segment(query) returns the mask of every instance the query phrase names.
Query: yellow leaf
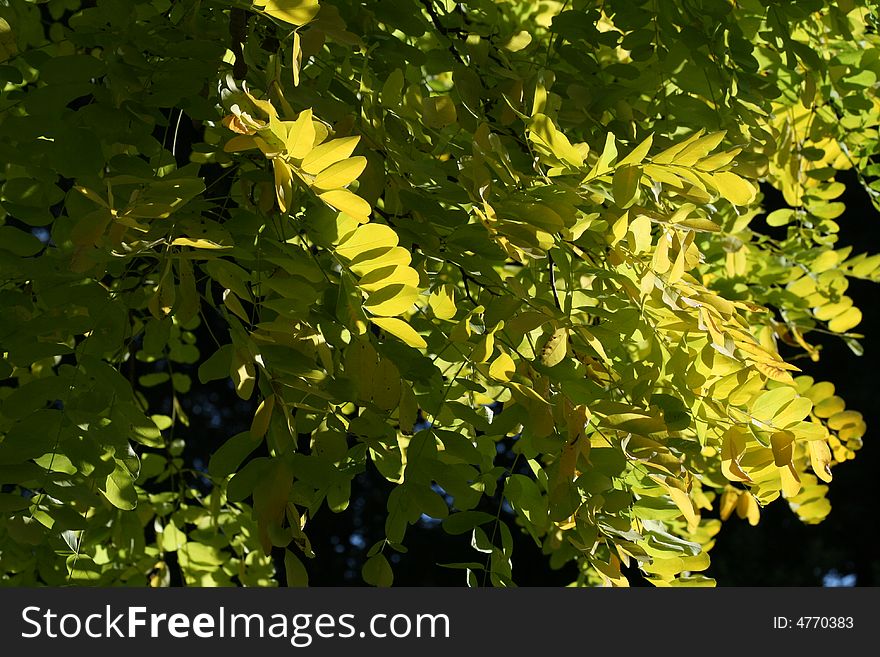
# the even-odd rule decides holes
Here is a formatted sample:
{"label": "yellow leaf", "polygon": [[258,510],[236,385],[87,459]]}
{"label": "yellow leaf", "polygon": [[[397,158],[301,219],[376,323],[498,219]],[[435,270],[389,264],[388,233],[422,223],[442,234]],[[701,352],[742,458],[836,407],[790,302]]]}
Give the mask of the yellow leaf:
{"label": "yellow leaf", "polygon": [[282,212],[286,212],[290,209],[293,195],[292,178],[292,173],[290,168],[284,160],[278,157],[272,159],[274,175],[274,182],[276,195],[279,207]]}
{"label": "yellow leaf", "polygon": [[369,219],[372,210],[368,202],[350,191],[343,189],[338,189],[319,194],[319,198],[332,207],[352,217],[361,223],[366,223]]}
{"label": "yellow leaf", "polygon": [[312,184],[313,187],[324,190],[332,190],[344,187],[357,179],[364,170],[367,164],[366,158],[362,156],[355,156],[332,165],[323,171],[317,176]]}
{"label": "yellow leaf", "polygon": [[529,138],[533,141],[544,147],[557,159],[577,167],[583,166],[583,159],[578,150],[574,148],[568,139],[555,126],[548,116],[538,113],[533,116],[529,128]]}
{"label": "yellow leaf", "polygon": [[645,215],[639,215],[629,223],[627,238],[630,250],[636,254],[649,251],[652,243],[651,226],[651,222],[649,217]]}
{"label": "yellow leaf", "polygon": [[668,491],[670,496],[685,518],[689,525],[695,525],[700,521],[694,509],[693,503],[689,495],[684,491],[679,489],[674,486],[669,486]]}
{"label": "yellow leaf", "polygon": [[371,292],[390,285],[395,284],[407,285],[417,287],[419,283],[419,276],[417,271],[410,267],[405,265],[393,265],[377,268],[370,271],[361,278],[358,282],[358,287],[367,292]]}
{"label": "yellow leaf", "polygon": [[349,265],[352,272],[360,276],[365,277],[369,274],[378,269],[384,269],[390,266],[408,266],[411,260],[411,254],[403,247],[396,246],[389,249],[385,248],[380,248],[364,252],[353,258]]}
{"label": "yellow leaf", "polygon": [[532,40],[532,35],[527,31],[523,30],[513,35],[502,47],[511,52],[518,52],[528,46]]}
{"label": "yellow leaf", "polygon": [[313,119],[313,114],[311,109],[306,109],[299,114],[296,120],[291,123],[286,140],[286,147],[289,155],[296,159],[304,159],[310,152],[314,144],[316,134]]}
{"label": "yellow leaf", "polygon": [[670,164],[674,162],[676,156],[691,144],[701,138],[705,131],[701,129],[690,137],[684,141],[673,145],[665,150],[653,156],[650,160],[656,164]]}
{"label": "yellow leaf", "polygon": [[852,307],[832,319],[828,324],[829,330],[838,333],[843,333],[849,331],[861,322],[862,318],[862,313],[857,307]]}
{"label": "yellow leaf", "polygon": [[359,140],[359,136],[351,136],[328,141],[314,148],[303,160],[301,166],[302,170],[311,175],[316,175],[328,167],[349,157],[350,157]]}
{"label": "yellow leaf", "polygon": [[515,372],[516,366],[512,358],[506,352],[501,352],[499,356],[491,362],[489,369],[489,376],[497,380],[507,382]]}
{"label": "yellow leaf", "polygon": [[808,442],[812,469],[821,480],[829,483],[832,479],[832,475],[830,465],[832,458],[831,451],[826,441],[817,440]]}
{"label": "yellow leaf", "polygon": [[409,346],[416,348],[426,348],[427,344],[422,336],[421,336],[407,323],[403,320],[391,317],[375,317],[371,319],[374,324],[388,333],[396,337]]}
{"label": "yellow leaf", "polygon": [[739,176],[731,172],[721,172],[710,175],[721,196],[735,205],[744,206],[748,205],[753,202],[756,196],[756,190],[752,184]]}
{"label": "yellow leaf", "polygon": [[732,427],[724,433],[721,451],[722,466],[721,464],[722,473],[731,481],[751,481],[751,479],[742,469],[739,463],[742,456],[745,451],[745,437],[741,429],[737,427]]}
{"label": "yellow leaf", "polygon": [[771,435],[771,447],[776,465],[781,468],[791,464],[793,457],[793,449],[795,438],[794,434],[789,431],[780,431]]}
{"label": "yellow leaf", "polygon": [[299,86],[302,61],[301,38],[298,31],[294,31],[292,43],[292,53],[291,70],[294,87]]}
{"label": "yellow leaf", "polygon": [[205,239],[200,239],[202,238],[195,239],[187,237],[180,237],[172,240],[172,246],[189,246],[194,248],[209,249],[222,249],[231,248],[231,246],[220,245],[215,242]]}
{"label": "yellow leaf", "polygon": [[256,411],[251,424],[250,431],[253,438],[258,439],[263,437],[267,432],[271,418],[275,403],[275,395],[270,395],[260,403]]}
{"label": "yellow leaf", "polygon": [[700,137],[689,144],[673,157],[674,164],[681,166],[688,167],[692,166],[705,157],[721,143],[726,133],[725,131],[713,133]]}
{"label": "yellow leaf", "polygon": [[[845,410],[845,402],[841,397],[834,395],[826,398],[814,406],[813,412],[816,416],[822,418],[828,418]],[[831,389],[833,392],[833,385]]]}
{"label": "yellow leaf", "polygon": [[415,302],[419,292],[418,288],[406,285],[391,285],[372,292],[363,306],[374,315],[389,317],[400,315],[410,310]]}
{"label": "yellow leaf", "polygon": [[253,136],[247,135],[239,135],[234,136],[224,144],[224,152],[237,152],[257,148],[257,144]]}
{"label": "yellow leaf", "polygon": [[736,508],[741,491],[738,490],[732,487],[726,487],[720,498],[720,508],[719,513],[721,520],[726,520]]}
{"label": "yellow leaf", "polygon": [[438,319],[449,320],[455,316],[456,312],[454,286],[448,284],[444,284],[436,289],[430,296],[429,301],[429,305]]}
{"label": "yellow leaf", "polygon": [[759,396],[751,407],[751,414],[753,418],[764,424],[772,424],[774,418],[782,409],[796,398],[797,393],[794,388],[787,386],[783,386],[767,391]]}
{"label": "yellow leaf", "polygon": [[849,410],[836,413],[829,418],[827,422],[829,427],[834,430],[839,430],[851,425],[861,423],[863,419],[861,412]]}
{"label": "yellow leaf", "polygon": [[653,142],[653,133],[632,150],[628,155],[618,162],[618,166],[640,165],[647,155]]}
{"label": "yellow leaf", "polygon": [[715,171],[730,164],[736,156],[740,153],[742,149],[736,148],[731,150],[722,152],[703,159],[698,163],[699,169],[706,171]]}
{"label": "yellow leaf", "polygon": [[471,353],[470,357],[472,362],[477,363],[482,363],[487,361],[492,355],[494,351],[494,332],[487,332],[474,348]]}
{"label": "yellow leaf", "polygon": [[288,23],[298,26],[304,25],[311,21],[318,12],[320,8],[318,0],[266,0],[264,9],[267,14],[273,17]]}
{"label": "yellow leaf", "polygon": [[589,180],[607,173],[611,168],[611,163],[617,156],[617,151],[615,137],[613,133],[609,132],[606,136],[606,141],[603,150],[595,164],[584,180]]}
{"label": "yellow leaf", "polygon": [[793,465],[788,466],[780,469],[780,476],[783,494],[786,498],[790,498],[798,494],[802,487],[798,473]]}
{"label": "yellow leaf", "polygon": [[247,400],[251,397],[254,386],[256,373],[253,363],[247,358],[242,356],[241,352],[236,351],[231,362],[230,374],[237,393],[241,399]]}
{"label": "yellow leaf", "polygon": [[559,328],[554,331],[542,349],[540,355],[542,364],[548,367],[552,367],[561,362],[565,357],[567,353],[568,337],[568,331],[564,328]]}
{"label": "yellow leaf", "polygon": [[813,314],[815,318],[824,321],[828,321],[840,315],[853,306],[853,300],[849,297],[842,297],[839,302],[829,303],[815,309]]}
{"label": "yellow leaf", "polygon": [[352,260],[363,253],[377,249],[390,249],[398,244],[399,239],[395,231],[385,224],[370,223],[359,227],[344,240],[336,249],[336,254],[347,260]]}
{"label": "yellow leaf", "polygon": [[739,497],[737,505],[737,514],[740,518],[747,519],[750,525],[754,526],[757,525],[760,519],[760,509],[754,496],[748,492],[743,492]]}

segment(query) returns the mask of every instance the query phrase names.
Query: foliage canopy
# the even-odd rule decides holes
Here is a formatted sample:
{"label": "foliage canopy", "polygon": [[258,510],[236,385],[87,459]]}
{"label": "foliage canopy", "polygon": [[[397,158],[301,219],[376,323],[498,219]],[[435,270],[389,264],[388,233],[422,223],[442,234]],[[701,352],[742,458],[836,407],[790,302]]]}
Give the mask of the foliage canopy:
{"label": "foliage canopy", "polygon": [[[731,513],[757,524],[762,507],[781,497],[804,523],[819,523],[831,510],[825,494],[835,465],[856,455],[866,424],[827,383],[799,374],[796,358],[820,358],[810,333],[836,333],[858,353],[860,312],[846,294],[849,278],[880,279],[880,256],[835,247],[845,187],[837,173],[852,168],[865,192],[877,201],[880,50],[875,2],[720,0],[421,0],[6,0],[0,3],[0,371],[0,580],[5,584],[167,584],[171,560],[191,585],[307,584],[310,518],[347,508],[353,478],[369,466],[391,483],[385,526],[362,569],[367,583],[391,584],[390,551],[405,550],[407,529],[427,515],[472,544],[473,562],[455,564],[471,584],[514,585],[513,531],[530,534],[554,567],[575,561],[578,585],[627,585],[624,567],[636,567],[657,586],[704,585],[713,539]],[[190,388],[224,380],[253,405],[251,428],[214,447],[206,469],[183,460]],[[781,192],[786,207],[765,215],[765,192]],[[516,525],[501,519],[502,504],[515,511]],[[157,409],[155,390],[172,401]]]}

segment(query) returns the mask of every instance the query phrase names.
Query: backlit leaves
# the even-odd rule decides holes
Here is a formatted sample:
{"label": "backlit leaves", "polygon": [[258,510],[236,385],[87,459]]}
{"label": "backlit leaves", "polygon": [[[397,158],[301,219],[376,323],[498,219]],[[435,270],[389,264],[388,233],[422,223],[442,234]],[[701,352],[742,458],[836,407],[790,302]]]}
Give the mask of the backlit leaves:
{"label": "backlit leaves", "polygon": [[[0,582],[168,585],[173,567],[188,585],[307,585],[310,518],[348,509],[356,476],[370,467],[388,482],[387,513],[358,570],[368,584],[391,585],[394,552],[426,517],[471,545],[475,559],[451,564],[469,585],[513,586],[517,579],[514,535],[536,542],[554,568],[576,562],[576,584],[626,586],[635,567],[655,586],[708,586],[709,551],[724,521],[760,522],[762,508],[782,498],[804,523],[820,522],[830,511],[827,493],[835,467],[857,455],[868,427],[831,385],[800,373],[822,355],[813,331],[835,334],[859,354],[862,314],[846,291],[851,277],[880,282],[880,256],[837,247],[846,188],[836,172],[852,169],[878,207],[878,170],[872,162],[880,119],[872,54],[880,43],[861,12],[828,1],[811,13],[781,3],[771,24],[761,3],[724,3],[708,32],[672,6],[655,22],[648,6],[636,23],[622,2],[564,10],[561,3],[506,2],[464,13],[370,1],[341,8],[314,0],[254,0],[247,30],[235,25],[241,14],[200,4],[131,12],[122,31],[110,5],[0,19],[0,146],[6,166],[0,174],[0,299],[5,324],[0,349],[0,465],[9,482],[0,499]],[[188,428],[197,385],[229,393],[222,403],[238,409],[225,438],[207,446]],[[231,23],[244,51],[236,55],[206,35],[227,34]],[[762,189],[778,190],[787,207],[768,207]],[[207,452],[207,474],[188,461],[195,453]],[[809,358],[787,363],[781,343]],[[471,40],[458,39],[464,14]]]}

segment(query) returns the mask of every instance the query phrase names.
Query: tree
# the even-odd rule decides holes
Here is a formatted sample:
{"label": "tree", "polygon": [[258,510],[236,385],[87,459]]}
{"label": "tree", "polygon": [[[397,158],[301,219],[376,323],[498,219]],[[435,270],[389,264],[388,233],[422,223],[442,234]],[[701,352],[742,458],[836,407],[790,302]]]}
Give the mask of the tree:
{"label": "tree", "polygon": [[[780,498],[806,523],[818,523],[831,511],[826,496],[834,465],[854,457],[867,427],[826,382],[801,374],[796,360],[821,358],[811,334],[831,332],[860,354],[860,313],[846,293],[849,278],[880,279],[880,256],[835,247],[845,186],[835,176],[849,168],[877,206],[880,40],[875,2],[808,0],[400,1],[298,0],[29,0],[0,3],[0,182],[0,351],[3,355],[0,415],[0,581],[7,585],[64,584],[166,585],[174,575],[189,585],[305,585],[311,518],[347,508],[355,475],[373,468],[389,483],[385,527],[361,568],[366,582],[387,586],[394,578],[388,555],[406,549],[408,528],[426,515],[473,545],[473,561],[458,564],[470,585],[515,583],[514,533],[526,532],[556,567],[575,562],[577,585],[627,585],[627,567],[659,586],[714,584],[701,574],[722,521],[735,513],[756,525],[763,507]],[[229,383],[250,427],[207,447],[207,466],[187,456],[190,399],[200,387]],[[770,190],[781,192],[785,207],[765,212]]]}

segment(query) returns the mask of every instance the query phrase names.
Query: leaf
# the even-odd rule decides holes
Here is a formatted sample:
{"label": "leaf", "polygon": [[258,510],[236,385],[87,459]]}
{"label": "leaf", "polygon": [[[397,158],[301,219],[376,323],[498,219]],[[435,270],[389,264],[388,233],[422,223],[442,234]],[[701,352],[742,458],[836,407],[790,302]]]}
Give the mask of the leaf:
{"label": "leaf", "polygon": [[722,196],[735,205],[744,206],[751,204],[754,200],[756,196],[756,191],[753,185],[739,176],[731,172],[721,172],[712,174],[712,180]]}
{"label": "leaf", "polygon": [[0,249],[6,250],[17,256],[26,257],[32,256],[40,252],[43,248],[42,242],[32,234],[8,225],[2,225],[0,228]]}
{"label": "leaf", "polygon": [[541,360],[542,364],[548,367],[552,367],[560,363],[565,357],[567,353],[568,341],[568,331],[564,328],[557,328],[547,341],[541,351]]}
{"label": "leaf", "polygon": [[635,202],[641,176],[641,171],[638,167],[632,166],[625,166],[616,169],[613,179],[613,191],[615,203],[622,208],[627,208]]}
{"label": "leaf", "polygon": [[250,432],[254,439],[259,439],[263,437],[268,430],[272,415],[275,403],[275,395],[270,395],[261,401],[256,411],[251,423]]}
{"label": "leaf", "polygon": [[760,509],[754,496],[748,492],[743,492],[739,497],[736,510],[739,517],[748,520],[749,524],[753,526],[757,525],[760,519]]}
{"label": "leaf", "polygon": [[789,431],[782,431],[771,434],[771,447],[774,458],[774,463],[779,467],[786,467],[792,463],[793,459],[793,450],[795,438],[794,434]]}
{"label": "leaf", "polygon": [[516,366],[512,358],[506,353],[502,351],[498,357],[490,363],[489,372],[489,376],[497,380],[504,382],[509,381],[515,372]]}
{"label": "leaf", "polygon": [[106,477],[105,483],[105,487],[102,491],[107,499],[116,507],[122,510],[132,510],[137,506],[138,498],[134,485],[134,480],[130,473],[124,468],[117,467],[111,474]]}
{"label": "leaf", "polygon": [[794,388],[787,386],[783,386],[765,392],[760,395],[751,406],[751,414],[753,418],[765,424],[772,424],[776,415],[787,405],[793,401],[797,396],[797,392]]}
{"label": "leaf", "polygon": [[436,129],[441,129],[456,122],[457,116],[457,112],[456,107],[452,99],[449,95],[444,94],[429,97],[424,99],[422,105],[422,119],[426,126]]}
{"label": "leaf", "polygon": [[243,358],[241,353],[236,351],[233,357],[229,374],[232,379],[236,392],[241,399],[248,400],[252,396],[255,380],[256,373],[253,364],[249,359]]}
{"label": "leaf", "polygon": [[285,549],[284,564],[287,587],[307,587],[309,579],[307,571],[301,560],[290,550]]}
{"label": "leaf", "polygon": [[724,433],[721,451],[721,457],[722,461],[721,468],[725,477],[732,481],[744,481],[749,482],[751,479],[740,466],[740,461],[745,451],[745,437],[741,429],[737,427],[732,427]]}
{"label": "leaf", "polygon": [[364,291],[371,292],[390,285],[403,285],[417,287],[419,283],[419,276],[418,272],[409,266],[392,264],[391,265],[370,270],[361,277],[357,284],[360,289]]}
{"label": "leaf", "polygon": [[674,486],[668,486],[668,492],[673,501],[679,509],[687,522],[691,525],[695,525],[699,522],[699,518],[695,512],[693,503],[690,497],[686,492],[679,489]]}
{"label": "leaf", "polygon": [[214,250],[231,248],[231,246],[221,245],[210,240],[200,238],[178,237],[171,242],[172,246],[187,246],[195,248]]}
{"label": "leaf", "polygon": [[277,157],[272,160],[274,176],[274,185],[279,209],[283,212],[287,212],[291,209],[293,197],[292,176],[292,171],[285,161]]}
{"label": "leaf", "polygon": [[357,135],[331,140],[316,147],[305,156],[300,166],[304,172],[313,175],[317,175],[330,166],[350,157],[360,138]]}
{"label": "leaf", "polygon": [[605,174],[611,169],[611,164],[617,156],[616,140],[614,134],[610,132],[606,135],[605,145],[597,161],[588,174],[585,180],[589,180]]}
{"label": "leaf", "polygon": [[395,284],[382,288],[371,293],[364,303],[364,308],[374,315],[388,317],[401,315],[410,311],[419,295],[419,289],[412,286]]}
{"label": "leaf", "polygon": [[618,162],[618,167],[638,165],[642,163],[647,155],[653,143],[653,134],[651,134],[637,146],[625,157]]}
{"label": "leaf", "polygon": [[369,219],[372,210],[368,202],[350,191],[343,189],[340,189],[331,191],[320,193],[319,198],[332,207],[352,217],[360,223],[366,223]]}
{"label": "leaf", "polygon": [[0,17],[0,63],[4,62],[17,54],[18,50],[15,34],[12,30],[12,28],[6,19]]}
{"label": "leaf", "polygon": [[221,479],[237,471],[246,458],[262,443],[259,439],[255,440],[253,434],[249,431],[244,431],[230,438],[224,443],[211,455],[208,467],[209,474],[216,479]]}
{"label": "leaf", "polygon": [[437,288],[429,297],[429,305],[437,318],[444,320],[451,320],[455,315],[457,311],[455,303],[455,287],[449,284],[444,284]]}
{"label": "leaf", "polygon": [[692,144],[701,138],[705,132],[704,129],[700,129],[684,141],[674,144],[668,148],[652,157],[651,160],[654,164],[661,164],[665,165],[672,164],[675,160],[676,156]]}
{"label": "leaf", "polygon": [[254,3],[257,4],[264,4],[264,9],[267,14],[273,17],[296,26],[301,26],[310,22],[318,12],[320,8],[318,0],[268,0],[264,3]]}
{"label": "leaf", "polygon": [[302,40],[298,31],[294,31],[292,42],[291,73],[294,87],[299,86],[302,63]]}
{"label": "leaf", "polygon": [[427,344],[422,336],[421,336],[407,323],[403,320],[391,317],[373,317],[370,321],[383,330],[396,337],[409,346],[416,348],[426,348]]}
{"label": "leaf", "polygon": [[575,167],[583,167],[583,158],[564,135],[558,130],[549,117],[543,114],[537,113],[531,119],[529,126],[529,138],[546,148],[554,157]]}
{"label": "leaf", "polygon": [[369,558],[364,564],[362,568],[362,575],[365,582],[377,587],[390,587],[393,582],[393,572],[389,563],[385,556],[380,553]]}
{"label": "leaf", "polygon": [[828,329],[837,333],[843,333],[847,332],[859,324],[862,319],[862,314],[861,310],[855,307],[851,307],[828,322]]}
{"label": "leaf", "polygon": [[689,143],[674,156],[673,161],[677,166],[688,167],[695,165],[699,161],[704,158],[721,143],[726,134],[725,130],[702,136]]}
{"label": "leaf", "polygon": [[832,474],[830,466],[832,459],[832,455],[827,443],[823,440],[815,440],[808,443],[809,452],[812,469],[821,480],[827,482],[831,482],[832,478]]}
{"label": "leaf", "polygon": [[767,224],[773,227],[778,227],[786,225],[792,221],[796,216],[795,210],[785,208],[774,211],[767,215],[766,220]]}
{"label": "leaf", "polygon": [[347,237],[343,241],[336,249],[336,255],[350,261],[366,252],[370,252],[380,249],[388,250],[398,244],[398,237],[396,232],[387,225],[375,223],[370,223],[359,227]]}
{"label": "leaf", "polygon": [[361,156],[355,156],[332,165],[321,172],[315,179],[312,184],[316,189],[331,190],[341,188],[346,186],[358,178],[364,170],[367,164],[366,158]]}
{"label": "leaf", "polygon": [[301,111],[297,118],[290,126],[286,140],[286,146],[289,156],[297,159],[303,159],[311,152],[314,144],[316,135],[313,116],[311,108]]}

